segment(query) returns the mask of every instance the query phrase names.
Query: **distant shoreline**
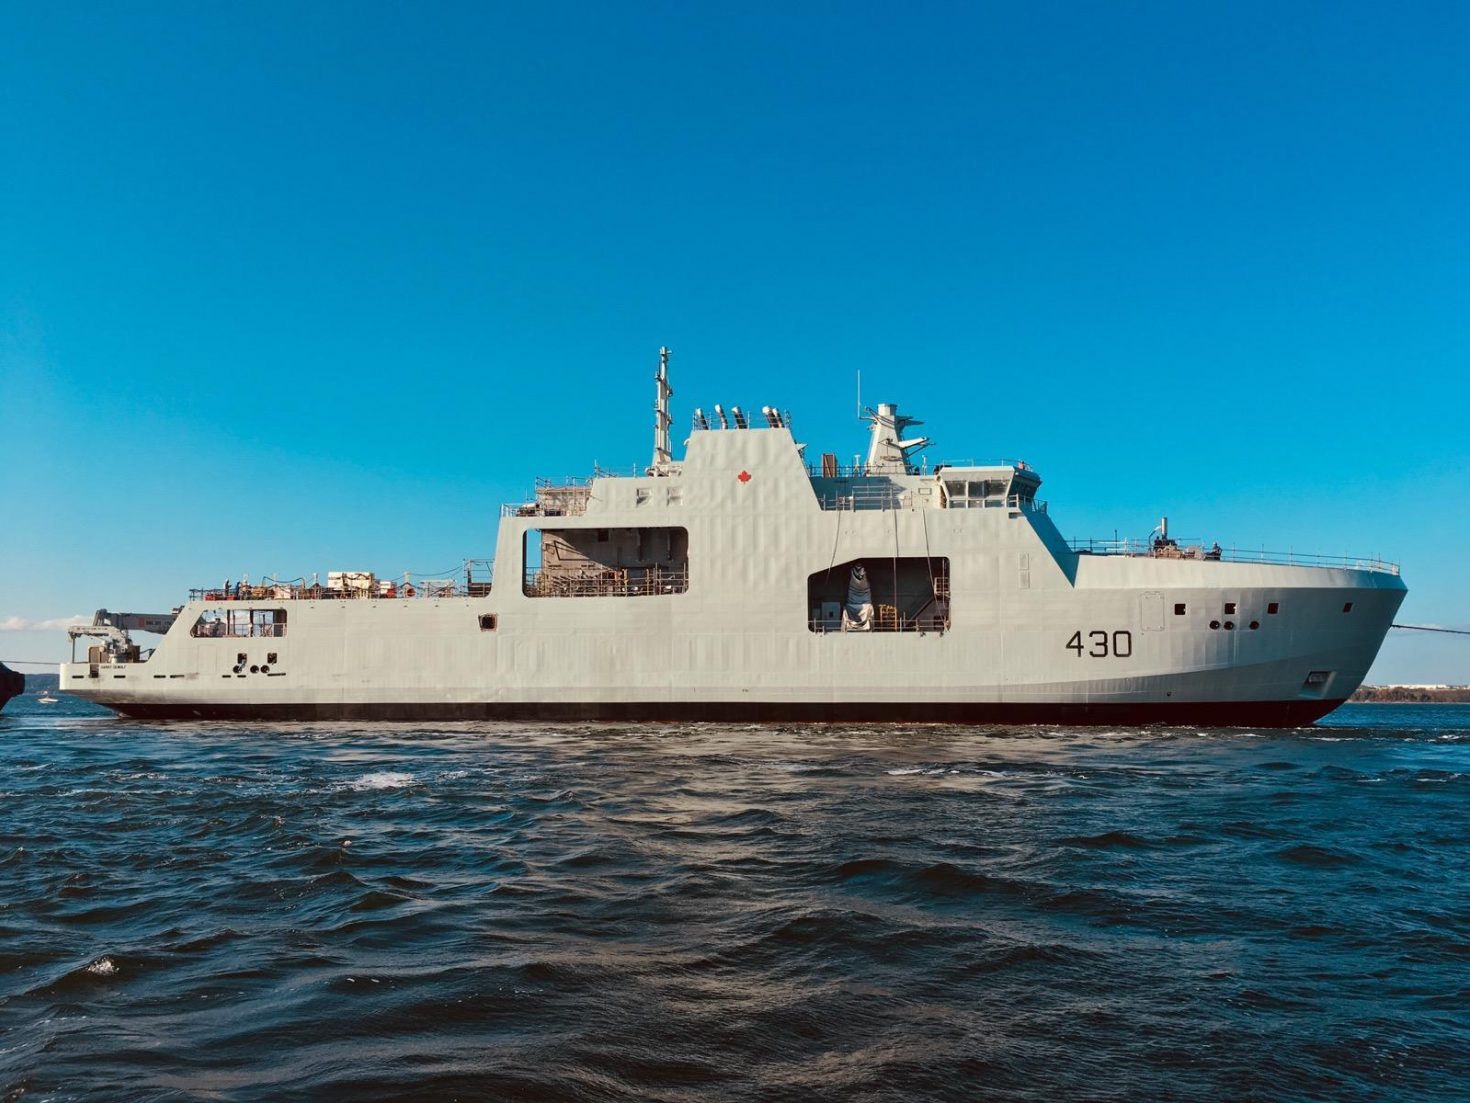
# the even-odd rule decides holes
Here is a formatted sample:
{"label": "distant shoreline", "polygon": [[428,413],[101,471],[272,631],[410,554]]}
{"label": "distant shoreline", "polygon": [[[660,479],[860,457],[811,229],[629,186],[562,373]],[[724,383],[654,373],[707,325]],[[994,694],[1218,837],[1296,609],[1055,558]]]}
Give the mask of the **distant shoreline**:
{"label": "distant shoreline", "polygon": [[1421,687],[1417,686],[1365,686],[1359,688],[1348,700],[1354,703],[1470,703],[1470,686]]}

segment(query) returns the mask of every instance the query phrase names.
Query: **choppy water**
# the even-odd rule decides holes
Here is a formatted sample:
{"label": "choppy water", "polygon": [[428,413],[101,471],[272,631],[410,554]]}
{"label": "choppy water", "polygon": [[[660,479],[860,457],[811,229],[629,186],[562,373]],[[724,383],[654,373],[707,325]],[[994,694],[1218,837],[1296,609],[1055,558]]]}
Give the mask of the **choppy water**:
{"label": "choppy water", "polygon": [[0,1099],[152,1099],[1001,1100],[1466,1100],[1470,1078],[1470,706],[1348,706],[1317,728],[1290,732],[898,728],[301,725],[278,727],[116,722],[72,701],[46,708],[23,698],[0,717]]}

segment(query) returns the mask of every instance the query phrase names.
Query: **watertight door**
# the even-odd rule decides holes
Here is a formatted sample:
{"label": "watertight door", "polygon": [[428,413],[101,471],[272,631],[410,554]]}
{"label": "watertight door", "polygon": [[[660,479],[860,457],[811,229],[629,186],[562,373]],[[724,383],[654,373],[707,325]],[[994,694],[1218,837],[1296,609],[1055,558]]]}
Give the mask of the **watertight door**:
{"label": "watertight door", "polygon": [[1164,627],[1164,604],[1162,592],[1149,591],[1141,594],[1141,623],[1143,631],[1162,631]]}

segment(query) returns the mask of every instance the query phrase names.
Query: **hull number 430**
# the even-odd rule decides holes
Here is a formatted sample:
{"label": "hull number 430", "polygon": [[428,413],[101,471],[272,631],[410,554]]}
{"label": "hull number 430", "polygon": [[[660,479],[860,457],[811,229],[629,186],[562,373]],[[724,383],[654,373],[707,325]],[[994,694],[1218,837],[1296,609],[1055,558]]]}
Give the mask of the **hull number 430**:
{"label": "hull number 430", "polygon": [[1096,658],[1130,658],[1132,653],[1132,639],[1131,632],[1124,630],[1110,632],[1103,630],[1093,630],[1089,631],[1077,630],[1071,637],[1065,646],[1075,652],[1078,657],[1085,655]]}

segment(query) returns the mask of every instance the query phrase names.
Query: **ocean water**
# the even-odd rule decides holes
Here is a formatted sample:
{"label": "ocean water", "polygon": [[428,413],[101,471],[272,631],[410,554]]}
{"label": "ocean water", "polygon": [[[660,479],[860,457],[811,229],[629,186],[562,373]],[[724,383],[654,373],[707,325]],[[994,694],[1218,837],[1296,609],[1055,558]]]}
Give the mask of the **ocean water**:
{"label": "ocean water", "polygon": [[1464,1100],[1470,1097],[1470,706],[1346,706],[1315,728],[1294,731],[559,725],[246,725],[120,722],[73,700],[45,707],[25,697],[0,716],[0,1099],[51,1100]]}

